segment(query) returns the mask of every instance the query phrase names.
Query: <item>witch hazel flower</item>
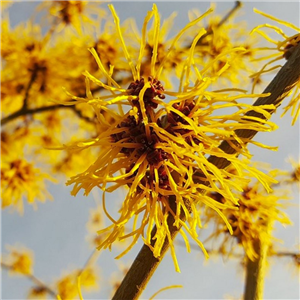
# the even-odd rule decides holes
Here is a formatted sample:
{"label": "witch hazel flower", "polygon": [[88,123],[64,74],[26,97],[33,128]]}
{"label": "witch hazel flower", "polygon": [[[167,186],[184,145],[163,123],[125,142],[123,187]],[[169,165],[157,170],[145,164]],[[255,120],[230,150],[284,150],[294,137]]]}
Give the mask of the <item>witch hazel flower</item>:
{"label": "witch hazel flower", "polygon": [[[275,52],[271,55],[259,57],[259,60],[265,60],[267,61],[260,71],[250,76],[254,79],[253,90],[254,90],[256,83],[259,82],[261,75],[269,72],[281,66],[280,65],[272,66],[273,63],[278,61],[284,58],[284,59],[288,60],[291,56],[300,42],[300,27],[298,27],[289,22],[282,20],[258,10],[254,8],[254,12],[255,12],[277,23],[277,25],[268,24],[268,23],[257,26],[252,30],[252,33],[256,32],[264,38],[268,42],[274,45],[273,47],[265,47],[260,50],[272,50]],[[290,100],[288,104],[283,108],[284,110],[282,116],[287,113],[287,111],[291,110],[292,122],[293,126],[296,122],[300,113],[300,106],[299,102],[300,98],[300,81],[298,81],[290,92],[289,95]],[[278,26],[281,25],[294,31],[294,34],[290,36],[285,33],[283,29]],[[275,33],[280,36],[280,40],[277,40],[271,37],[271,35],[267,33],[268,28],[272,33]]]}
{"label": "witch hazel flower", "polygon": [[[140,238],[150,247],[155,257],[159,257],[165,238],[169,239],[172,256],[177,272],[179,268],[166,217],[172,214],[175,220],[174,226],[177,226],[189,249],[188,235],[197,243],[207,256],[205,249],[198,237],[197,229],[201,227],[201,214],[200,203],[212,208],[223,220],[231,233],[231,226],[222,210],[231,207],[235,210],[238,200],[233,190],[242,190],[231,178],[243,177],[244,171],[258,178],[269,191],[268,177],[232,154],[227,154],[218,147],[224,139],[232,144],[238,142],[239,146],[238,153],[243,156],[251,157],[245,145],[251,141],[237,137],[235,129],[252,129],[256,131],[269,131],[275,128],[273,124],[265,120],[245,116],[246,111],[255,110],[267,117],[270,105],[257,107],[237,102],[241,98],[252,98],[265,95],[245,94],[239,89],[212,91],[210,87],[228,66],[233,53],[245,51],[241,46],[228,51],[228,60],[214,78],[206,75],[214,62],[199,70],[193,58],[197,41],[206,33],[205,29],[200,30],[187,52],[182,68],[177,92],[166,90],[160,77],[174,76],[169,69],[164,70],[164,64],[168,62],[175,45],[189,29],[212,11],[210,10],[186,25],[174,38],[163,59],[157,64],[157,57],[160,33],[160,19],[156,4],[146,16],[141,35],[139,56],[134,59],[128,50],[123,36],[120,21],[112,5],[109,5],[124,54],[132,73],[131,82],[125,87],[113,77],[114,66],[104,66],[94,49],[89,49],[107,81],[101,81],[87,71],[84,74],[86,78],[86,98],[69,95],[73,98],[64,105],[83,103],[91,105],[95,111],[100,130],[97,137],[63,146],[70,151],[92,147],[98,151],[98,159],[83,172],[70,178],[67,184],[73,186],[72,194],[76,195],[82,189],[87,196],[94,187],[103,190],[103,209],[112,224],[97,233],[105,235],[98,248],[111,248],[114,242],[131,238],[131,243],[118,257],[128,252]],[[105,195],[121,188],[126,188],[126,195],[117,217],[111,215],[107,208]],[[150,65],[151,75],[144,78],[142,69],[147,42],[147,26],[152,18],[154,23],[151,35],[153,47]],[[224,157],[232,163],[236,172],[228,172],[224,169],[219,169],[208,160],[209,155]],[[210,196],[212,190],[229,200],[224,205]],[[102,90],[99,95],[93,95],[90,88],[90,82],[97,84]],[[156,234],[151,236],[152,226],[156,226]]]}

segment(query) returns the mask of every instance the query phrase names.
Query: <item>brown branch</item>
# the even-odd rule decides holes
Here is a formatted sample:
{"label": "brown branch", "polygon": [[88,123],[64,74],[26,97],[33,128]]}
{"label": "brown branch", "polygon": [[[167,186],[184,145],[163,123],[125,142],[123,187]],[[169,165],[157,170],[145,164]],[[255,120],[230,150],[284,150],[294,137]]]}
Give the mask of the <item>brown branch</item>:
{"label": "brown branch", "polygon": [[28,115],[32,115],[43,112],[51,111],[59,109],[65,109],[65,108],[73,110],[76,115],[87,122],[93,123],[95,119],[91,119],[82,115],[81,111],[75,108],[77,107],[73,106],[67,106],[60,104],[54,104],[56,105],[45,106],[31,109],[23,108],[8,116],[3,118],[1,121],[1,125],[4,125],[15,119],[19,117]]}
{"label": "brown branch", "polygon": [[[169,240],[166,238],[163,245],[161,250],[161,254],[159,258],[154,257],[152,252],[148,246],[144,245],[143,246],[140,251],[116,292],[112,299],[112,300],[137,299],[142,292],[145,288],[148,282],[154,273],[159,264],[163,258],[169,247]],[[170,231],[172,240],[174,239],[179,230],[174,224],[175,219],[173,215],[169,214],[167,221],[168,226]],[[175,216],[176,212],[176,202],[174,196],[170,196],[170,207],[173,211]],[[154,227],[151,233],[152,238],[156,233],[156,227]],[[182,220],[186,217],[183,212],[180,216]],[[154,246],[155,241],[153,238],[150,245]]]}
{"label": "brown branch", "polygon": [[[48,294],[52,296],[56,299],[57,297],[57,293],[50,288],[39,279],[35,276],[32,274],[30,274],[20,273],[30,280],[39,287],[43,288],[43,290],[47,291]],[[6,269],[8,270],[12,270],[13,272],[13,267],[9,265],[2,262],[1,261],[1,266]]]}
{"label": "brown branch", "polygon": [[84,120],[85,121],[89,123],[95,123],[95,117],[97,116],[94,116],[94,118],[90,118],[83,115],[81,111],[75,108],[77,107],[73,106],[69,106],[79,118]]}
{"label": "brown branch", "polygon": [[54,105],[46,106],[30,109],[23,107],[19,110],[5,117],[1,120],[1,125],[4,125],[22,116],[31,115],[42,112],[50,111],[58,109],[66,108],[70,108],[69,106],[65,106],[60,104],[56,104]]}
{"label": "brown branch", "polygon": [[34,82],[36,78],[38,73],[38,69],[34,69],[32,72],[29,83],[28,84],[26,89],[24,98],[23,103],[22,109],[26,109],[28,105],[28,101],[30,89],[31,89],[32,85]]}
{"label": "brown branch", "polygon": [[276,252],[273,254],[272,255],[272,256],[285,257],[291,257],[295,259],[300,258],[300,253],[292,252],[287,252],[281,251],[283,252]]}
{"label": "brown branch", "polygon": [[[138,299],[169,247],[169,243],[168,239],[165,239],[160,258],[155,258],[148,246],[144,245],[138,254],[136,258],[115,294],[112,300],[134,299]],[[274,104],[275,106],[279,106],[282,100],[287,96],[289,92],[300,80],[300,44],[299,44],[292,55],[264,91],[264,93],[271,93],[270,97],[258,98],[254,105],[255,106],[270,104]],[[230,163],[227,159],[220,157],[212,156],[209,157],[209,161],[220,169],[226,168]],[[244,138],[252,139],[257,132],[253,130],[242,129],[244,130],[235,130],[237,136]],[[168,219],[169,229],[173,240],[180,229],[174,226],[174,218],[170,213]],[[219,147],[227,154],[234,154],[237,152],[235,148],[231,147],[225,140]],[[264,119],[264,117],[254,111],[250,111],[246,116],[256,116]],[[156,231],[155,226],[152,232],[152,238]],[[181,220],[185,221],[184,216]],[[176,211],[174,207],[172,211]]]}
{"label": "brown branch", "polygon": [[[300,259],[300,253],[294,252],[290,252],[280,251],[278,252],[274,252],[267,254],[271,257],[287,257],[295,259]],[[224,252],[224,254],[230,254],[232,257],[240,259],[241,257],[245,257],[244,256],[242,253],[230,252]],[[207,249],[206,247],[206,252],[211,255],[212,254],[223,254],[219,251],[217,250]],[[190,244],[190,248],[196,250],[197,250],[200,252],[199,246],[195,244],[191,243]],[[183,247],[187,247],[186,246],[185,242],[181,241],[176,241],[176,245]],[[224,233],[229,234],[228,232],[224,232]]]}
{"label": "brown branch", "polygon": [[223,18],[218,24],[217,27],[218,28],[224,24],[235,12],[236,11],[240,8],[241,8],[242,5],[241,1],[235,1],[235,5]]}
{"label": "brown branch", "polygon": [[[59,109],[63,109],[67,108],[73,110],[76,115],[80,118],[85,120],[87,122],[94,122],[94,120],[84,116],[82,114],[79,110],[77,110],[75,106],[68,106],[61,104],[57,104],[35,108],[29,109],[27,108],[27,104],[23,105],[21,109],[1,119],[1,125],[4,125],[22,116],[31,115],[32,115],[43,112],[55,110]],[[94,88],[91,92],[93,93],[98,91],[102,88],[100,87],[96,87],[98,88]],[[26,100],[28,96],[26,92],[26,94],[25,98]],[[84,95],[80,95],[77,97],[84,97]],[[24,100],[24,104],[25,104],[25,100]]]}
{"label": "brown branch", "polygon": [[[218,28],[222,26],[235,12],[237,10],[242,6],[242,3],[239,1],[235,1],[235,5],[222,19],[217,25],[216,28]],[[213,32],[212,27],[208,27],[206,30],[206,33],[198,40],[197,45],[201,45],[204,39],[208,36],[212,34],[213,34]]]}

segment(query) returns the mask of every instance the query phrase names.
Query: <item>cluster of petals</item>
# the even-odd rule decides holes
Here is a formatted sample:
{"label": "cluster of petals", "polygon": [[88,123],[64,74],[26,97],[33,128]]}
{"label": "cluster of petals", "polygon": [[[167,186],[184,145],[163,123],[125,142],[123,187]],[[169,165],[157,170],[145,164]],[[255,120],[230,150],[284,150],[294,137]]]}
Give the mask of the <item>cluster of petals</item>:
{"label": "cluster of petals", "polygon": [[[231,178],[242,177],[245,171],[257,178],[270,190],[262,173],[241,160],[234,154],[227,154],[218,147],[225,139],[241,155],[251,157],[246,146],[251,140],[239,138],[234,130],[241,129],[252,129],[256,131],[270,131],[276,127],[270,122],[252,117],[245,117],[246,111],[255,110],[268,118],[270,105],[255,107],[237,101],[242,98],[253,98],[266,95],[247,94],[239,89],[211,90],[211,84],[220,78],[230,65],[230,55],[225,63],[213,77],[208,75],[210,69],[219,57],[200,69],[195,62],[194,57],[196,44],[207,31],[203,28],[199,30],[186,54],[179,78],[179,86],[177,91],[166,90],[160,78],[176,44],[184,33],[211,12],[211,10],[187,24],[174,38],[163,58],[157,64],[160,32],[160,18],[156,6],[146,16],[142,30],[139,55],[134,61],[127,48],[120,25],[120,21],[112,5],[108,5],[114,17],[119,40],[122,46],[123,52],[132,73],[132,82],[124,88],[114,79],[113,72],[115,66],[105,66],[94,49],[89,49],[106,80],[101,81],[86,70],[86,97],[79,97],[70,94],[71,98],[65,105],[84,103],[94,108],[100,128],[104,128],[97,137],[63,146],[70,151],[93,147],[98,149],[98,158],[85,171],[71,178],[67,183],[74,185],[72,194],[76,195],[82,188],[87,195],[95,186],[103,191],[103,208],[112,224],[98,233],[106,235],[98,248],[110,248],[115,241],[132,238],[132,242],[120,256],[126,253],[141,238],[152,250],[155,257],[159,257],[164,239],[169,239],[175,267],[179,270],[167,220],[169,215],[173,215],[175,222],[189,249],[187,234],[206,252],[197,234],[197,228],[201,227],[201,217],[200,203],[212,208],[224,221],[228,228],[232,232],[231,226],[222,210],[229,207],[237,208],[238,200],[233,191],[242,189]],[[111,215],[106,208],[105,195],[122,187],[128,189],[117,218]],[[150,74],[146,79],[143,75],[143,65],[147,42],[147,26],[152,17],[154,30],[152,40],[153,48],[149,68]],[[236,172],[234,173],[218,168],[206,158],[210,156],[221,157],[230,161]],[[227,199],[226,204],[219,202],[209,195],[211,190],[217,192]],[[106,91],[98,96],[93,95],[90,86],[92,82]],[[247,51],[240,46],[229,50],[224,55]],[[157,229],[153,237],[151,233],[154,224]]]}
{"label": "cluster of petals", "polygon": [[[260,70],[260,71],[252,75],[254,82],[253,89],[258,81],[260,80],[261,75],[272,71],[281,65],[272,65],[283,58],[288,60],[291,56],[300,42],[300,27],[298,27],[289,22],[279,19],[258,10],[254,9],[255,12],[273,21],[275,21],[278,25],[282,25],[295,31],[296,33],[291,36],[285,34],[283,30],[279,26],[267,24],[263,24],[255,27],[252,31],[257,33],[261,35],[267,41],[276,47],[265,47],[260,50],[270,50],[275,51],[273,54],[261,57],[257,60],[268,60],[265,64]],[[289,109],[293,117],[292,121],[292,125],[294,125],[299,117],[300,109],[300,82],[298,81],[290,92],[290,99],[288,104],[284,108],[283,116]],[[272,30],[280,36],[282,40],[276,40],[270,37],[266,31],[267,29]]]}

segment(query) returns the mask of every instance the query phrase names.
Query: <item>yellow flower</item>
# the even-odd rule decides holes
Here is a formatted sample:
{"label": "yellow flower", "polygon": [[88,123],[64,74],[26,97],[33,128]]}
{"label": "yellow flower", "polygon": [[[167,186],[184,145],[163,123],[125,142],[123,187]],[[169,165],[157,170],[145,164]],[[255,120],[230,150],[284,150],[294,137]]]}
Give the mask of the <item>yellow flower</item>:
{"label": "yellow flower", "polygon": [[[147,33],[147,40],[145,40],[145,46],[143,58],[140,70],[140,75],[145,78],[152,76],[151,63],[153,51],[155,46],[157,49],[157,54],[155,65],[158,67],[164,59],[164,72],[160,76],[160,80],[164,82],[164,89],[171,89],[174,84],[173,79],[180,76],[184,62],[187,56],[188,52],[187,42],[183,39],[178,40],[176,44],[173,45],[172,44],[173,39],[169,37],[170,32],[173,27],[175,16],[176,18],[176,14],[174,11],[170,16],[163,21],[159,30],[159,34],[157,31],[158,22],[153,22]],[[133,47],[139,49],[139,47],[143,38],[136,29],[135,33],[138,37],[138,47]],[[171,46],[171,44],[173,49],[166,58],[165,54],[169,51],[168,50]],[[136,53],[132,53],[133,56],[139,56],[139,51]]]}
{"label": "yellow flower", "polygon": [[[210,87],[227,67],[227,63],[212,77],[207,75],[214,61],[212,61],[202,69],[198,69],[194,61],[194,52],[197,42],[205,33],[204,29],[200,30],[193,41],[182,66],[178,91],[167,91],[159,79],[165,71],[165,67],[176,43],[185,32],[208,14],[211,10],[188,24],[174,37],[166,54],[157,65],[160,30],[160,20],[156,6],[147,14],[142,30],[142,35],[139,55],[135,63],[126,46],[121,29],[119,19],[112,5],[110,6],[124,54],[132,73],[132,80],[127,88],[122,87],[113,77],[113,73],[107,71],[94,49],[90,50],[107,81],[103,82],[86,71],[87,98],[72,96],[72,100],[64,104],[87,103],[94,108],[100,127],[105,126],[106,130],[100,132],[96,138],[75,142],[64,147],[70,151],[95,147],[99,150],[97,160],[84,172],[72,177],[67,184],[75,184],[71,194],[75,195],[83,188],[87,195],[95,186],[103,190],[103,209],[113,224],[98,232],[108,234],[98,248],[110,248],[115,241],[132,237],[132,243],[119,257],[129,251],[140,237],[150,247],[155,257],[159,257],[164,239],[169,238],[172,256],[177,270],[179,270],[166,218],[171,213],[175,218],[175,226],[185,228],[179,230],[189,247],[186,231],[205,252],[203,245],[198,239],[197,228],[201,227],[199,202],[209,206],[221,216],[231,232],[231,226],[221,210],[236,205],[238,200],[232,190],[240,190],[239,186],[232,181],[233,177],[243,177],[242,170],[246,169],[250,174],[259,178],[268,190],[264,175],[239,159],[234,155],[227,154],[218,148],[221,141],[226,140],[231,144],[238,141],[239,147],[238,153],[248,157],[250,156],[245,144],[251,141],[238,138],[235,129],[252,129],[258,131],[268,131],[275,127],[269,122],[244,117],[244,113],[254,109],[267,117],[270,106],[258,107],[237,103],[238,98],[251,98],[259,96],[240,94],[238,90],[211,91]],[[105,193],[114,191],[121,187],[127,187],[128,191],[121,208],[119,219],[114,219],[105,208]],[[154,17],[153,48],[149,68],[151,76],[143,78],[143,59],[147,43],[147,23]],[[235,175],[216,167],[206,159],[210,155],[226,158],[232,163],[236,171]],[[226,204],[218,202],[206,193],[215,190],[229,200]],[[95,97],[90,89],[90,81],[106,90],[105,94]],[[245,50],[239,47],[228,50],[227,54],[233,54]],[[153,224],[158,228],[154,239],[150,238]],[[229,108],[234,112],[228,114],[223,111]],[[180,215],[185,215],[187,223],[181,220]],[[128,231],[127,223],[132,224],[132,229]],[[112,121],[109,125],[107,116],[111,116]],[[228,61],[235,56],[229,55]],[[175,203],[176,209],[172,210]]]}
{"label": "yellow flower", "polygon": [[1,14],[3,10],[4,11],[10,7],[13,3],[13,1],[1,1],[0,7],[1,11]]}
{"label": "yellow flower", "polygon": [[288,175],[289,178],[284,182],[288,183],[294,183],[298,184],[298,185],[300,189],[300,160],[297,161],[295,160],[291,157],[289,157],[288,161],[291,165],[292,166],[292,170]]}
{"label": "yellow flower", "polygon": [[31,287],[28,294],[28,299],[39,299],[43,300],[47,299],[48,293],[47,288],[45,287],[39,286],[35,286],[37,287]]}
{"label": "yellow flower", "polygon": [[9,254],[4,254],[2,260],[2,261],[6,267],[8,267],[11,274],[20,274],[27,275],[32,274],[33,258],[33,254],[30,250],[20,246],[11,247],[13,246],[7,246],[8,251],[9,249]]}
{"label": "yellow flower", "polygon": [[38,25],[34,25],[30,22],[16,26],[13,31],[10,27],[9,21],[6,17],[1,23],[2,34],[1,35],[1,55],[4,60],[3,66],[4,67],[1,72],[1,96],[2,112],[5,114],[13,112],[21,108],[23,104],[23,100],[27,92],[27,87],[32,77],[43,77],[46,71],[41,31]]}
{"label": "yellow flower", "polygon": [[[249,82],[249,72],[256,68],[257,63],[253,63],[253,57],[256,52],[254,45],[255,43],[255,38],[250,39],[247,30],[247,25],[243,22],[236,22],[232,16],[224,21],[224,16],[218,15],[213,15],[208,19],[203,20],[199,25],[194,27],[191,36],[196,36],[198,30],[203,27],[207,28],[207,33],[201,37],[197,43],[195,54],[195,62],[204,67],[208,64],[212,63],[210,68],[207,74],[212,77],[216,76],[222,68],[226,67],[218,77],[218,81],[214,82],[214,85],[230,87],[242,86],[246,91],[247,87],[247,82]],[[197,9],[194,9],[189,12],[189,19],[193,20],[201,14]],[[244,51],[235,52],[231,53],[231,49],[236,47],[243,47]],[[228,61],[228,55],[232,55],[232,57]],[[207,24],[203,23],[207,20]]]}
{"label": "yellow flower", "polygon": [[[232,228],[233,232],[232,237],[229,233],[228,230],[216,216],[214,212],[210,210],[206,210],[206,219],[209,221],[213,220],[216,225],[216,229],[209,239],[216,238],[225,233],[223,242],[221,244],[220,249],[223,253],[230,254],[232,253],[233,246],[232,242],[234,237],[238,244],[242,246],[250,260],[254,260],[257,256],[255,245],[256,241],[261,238],[261,233],[266,232],[268,228],[273,230],[275,221],[279,222],[284,225],[291,224],[291,222],[283,210],[286,206],[279,201],[288,199],[287,195],[287,191],[281,190],[275,190],[269,193],[268,194],[259,182],[243,185],[243,190],[238,197],[239,201],[236,209],[228,208],[224,209],[223,212],[226,216]],[[221,203],[226,203],[226,199],[220,194],[213,192],[211,196]],[[274,170],[270,172],[270,176],[276,177],[282,173]],[[271,237],[271,241],[274,242],[275,238]]]}
{"label": "yellow flower", "polygon": [[76,278],[73,278],[75,277],[71,275],[67,275],[59,280],[56,285],[57,285],[58,294],[61,298],[62,300],[73,299],[77,298],[78,296],[78,291],[76,282]]}
{"label": "yellow flower", "polygon": [[88,290],[93,290],[98,289],[98,283],[100,279],[98,277],[97,271],[93,268],[89,267],[85,269],[84,269],[82,273],[80,275],[80,280],[81,286]]}
{"label": "yellow flower", "polygon": [[91,210],[90,211],[90,216],[87,225],[86,225],[89,232],[94,233],[101,227],[102,227],[104,222],[103,217],[103,213],[100,206],[97,206],[97,207]]}
{"label": "yellow flower", "polygon": [[[265,69],[273,63],[284,58],[288,60],[292,54],[295,48],[300,42],[300,27],[295,26],[291,23],[278,19],[272,16],[258,10],[254,9],[255,12],[276,22],[279,24],[283,25],[296,31],[296,34],[290,36],[286,35],[282,29],[275,25],[265,24],[257,26],[251,32],[257,32],[262,36],[269,42],[275,45],[275,48],[267,47],[262,48],[262,50],[273,50],[277,51],[274,54],[259,58],[259,60],[269,60],[262,68],[260,71],[252,75],[254,79],[254,83],[253,88],[254,89],[256,83],[260,78],[261,75],[265,73],[273,70],[281,66],[276,65],[268,69]],[[290,100],[288,104],[284,107],[284,111],[282,115],[284,115],[287,111],[291,109],[291,115],[293,116],[292,125],[294,125],[299,115],[300,111],[300,81],[295,86],[290,93]],[[260,29],[270,29],[272,30],[282,37],[283,40],[277,41],[268,36],[266,32]]]}
{"label": "yellow flower", "polygon": [[[86,238],[93,249],[94,249],[100,245],[103,240],[104,237],[97,234],[97,230],[102,227],[103,227],[105,222],[104,221],[105,216],[100,204],[97,204],[94,208],[90,209],[89,218],[86,224],[86,228],[88,232]],[[97,193],[93,193],[94,198],[97,203],[101,200],[99,200],[99,196]]]}
{"label": "yellow flower", "polygon": [[12,153],[11,149],[15,148],[18,149],[22,148],[27,141],[27,140],[31,133],[29,129],[25,127],[16,127],[13,132],[11,130],[5,131],[7,130],[2,129],[1,134],[1,155],[2,161],[5,160],[12,155]]}
{"label": "yellow flower", "polygon": [[99,3],[90,3],[87,1],[75,1],[70,0],[66,1],[50,1],[47,3],[43,3],[40,5],[41,9],[49,9],[50,14],[56,18],[54,21],[55,28],[58,32],[66,28],[73,27],[78,32],[76,33],[82,34],[83,25],[84,23],[85,27],[89,24],[93,26],[97,24],[93,18],[92,19],[92,14],[96,14],[100,17],[104,17],[106,12],[101,8],[99,7]]}
{"label": "yellow flower", "polygon": [[78,276],[80,276],[80,287],[88,291],[98,289],[98,284],[99,280],[98,275],[98,270],[94,268],[88,267],[82,271],[78,270],[73,271],[69,274],[62,276],[56,283],[58,294],[62,300],[69,300],[78,299]]}
{"label": "yellow flower", "polygon": [[[55,101],[62,101],[67,97],[62,91],[62,87],[79,95],[84,95],[85,91],[85,85],[81,78],[84,70],[90,68],[91,64],[96,65],[86,50],[86,48],[94,45],[94,40],[91,34],[85,36],[77,37],[68,32],[62,36],[58,35],[52,35],[51,38],[42,35],[40,26],[35,24],[30,21],[20,24],[11,30],[8,18],[2,21],[2,30],[1,41],[2,43],[1,54],[4,61],[2,73],[1,88],[2,102],[2,111],[4,115],[14,112],[22,108],[23,105],[30,109],[34,109],[38,107],[53,105]],[[90,117],[91,113],[88,106],[82,106],[77,108],[84,113],[82,115]],[[69,71],[66,76],[66,69]],[[76,63],[79,59],[80,64]]]}
{"label": "yellow flower", "polygon": [[26,197],[27,202],[35,206],[35,200],[43,202],[47,199],[52,199],[51,195],[47,192],[44,181],[46,179],[50,180],[50,176],[48,174],[42,173],[39,169],[34,167],[34,165],[21,158],[18,158],[11,156],[10,159],[5,161],[1,160],[1,188],[2,208],[10,206],[14,206],[14,208],[18,210],[19,213],[23,214],[23,197]]}

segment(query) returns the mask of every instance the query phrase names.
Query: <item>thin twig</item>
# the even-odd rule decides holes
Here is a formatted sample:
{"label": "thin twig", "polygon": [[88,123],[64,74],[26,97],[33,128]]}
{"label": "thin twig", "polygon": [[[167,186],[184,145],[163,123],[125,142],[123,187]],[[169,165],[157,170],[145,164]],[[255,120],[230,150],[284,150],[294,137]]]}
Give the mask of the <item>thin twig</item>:
{"label": "thin twig", "polygon": [[[169,247],[169,240],[165,239],[160,258],[155,258],[148,246],[144,245],[138,254],[136,258],[115,294],[112,300],[133,299],[131,300],[137,299],[141,294]],[[287,96],[290,91],[300,80],[300,44],[295,47],[295,51],[264,91],[264,93],[271,93],[269,97],[258,98],[254,105],[257,106],[268,104],[274,104],[275,106],[279,106],[283,99]],[[211,156],[208,160],[220,169],[226,168],[231,163],[226,159],[221,157]],[[242,129],[244,130],[236,130],[236,136],[251,140],[257,132],[253,130]],[[169,213],[168,219],[169,229],[173,240],[180,229],[180,228],[174,226],[174,217]],[[227,154],[234,154],[237,152],[237,148],[224,141],[219,147]],[[264,117],[254,111],[250,111],[246,116],[256,116],[264,119]],[[152,232],[152,238],[156,230],[155,226]],[[183,216],[182,220],[185,221],[185,217]],[[273,113],[274,111],[269,112]]]}
{"label": "thin twig", "polygon": [[[53,105],[45,106],[29,109],[25,105],[19,110],[1,119],[1,124],[2,126],[22,116],[31,115],[32,115],[43,112],[55,110],[59,109],[63,109],[67,108],[73,110],[76,115],[82,119],[83,119],[88,122],[94,122],[94,120],[84,116],[82,114],[79,110],[77,110],[75,106],[68,106],[61,104],[55,104]],[[92,93],[98,92],[101,88],[102,87],[97,87],[91,90]],[[86,95],[78,95],[78,97],[83,97]]]}
{"label": "thin twig", "polygon": [[[267,254],[271,257],[289,257],[295,259],[299,258],[300,257],[300,253],[294,252],[278,251],[280,252],[275,252],[269,253]],[[230,254],[232,257],[240,259],[241,257],[245,257],[244,256],[242,253],[230,252],[231,253],[227,252],[222,253],[219,251],[214,250],[206,248],[206,252],[211,255],[214,254]],[[190,244],[190,248],[199,251],[200,253],[204,253],[202,252],[201,252],[198,245],[191,243]],[[185,242],[181,241],[176,241],[176,245],[183,247],[187,247],[186,246]]]}
{"label": "thin twig", "polygon": [[[34,275],[32,274],[28,274],[22,273],[22,275],[23,275],[30,280],[39,287],[43,288],[48,294],[52,296],[56,299],[57,295],[57,293],[50,288],[44,283]],[[12,270],[13,272],[13,267],[9,265],[2,262],[1,261],[1,266],[6,269],[8,270]]]}
{"label": "thin twig", "polygon": [[[218,28],[224,24],[235,12],[238,9],[242,6],[242,3],[239,1],[235,1],[235,5],[222,19],[216,26],[216,28]],[[201,45],[204,39],[205,38],[213,33],[213,31],[212,27],[208,27],[206,30],[206,33],[198,40],[197,45]]]}
{"label": "thin twig", "polygon": [[19,117],[23,116],[36,114],[42,112],[50,111],[58,109],[66,108],[70,108],[71,107],[59,104],[55,104],[55,105],[46,106],[30,109],[23,108],[5,117],[1,120],[1,124],[2,126],[18,118]]}
{"label": "thin twig", "polygon": [[69,106],[79,118],[89,123],[95,123],[95,117],[97,116],[94,116],[94,118],[90,118],[83,115],[81,111],[76,108],[76,106]]}
{"label": "thin twig", "polygon": [[97,256],[99,256],[99,251],[95,248],[88,258],[83,267],[80,269],[79,276],[84,272],[87,267],[93,263],[95,263]]}
{"label": "thin twig", "polygon": [[26,89],[25,94],[23,101],[23,105],[21,109],[27,109],[28,105],[28,103],[29,93],[34,82],[36,78],[38,73],[38,69],[34,69],[32,72],[29,83],[28,84]]}

